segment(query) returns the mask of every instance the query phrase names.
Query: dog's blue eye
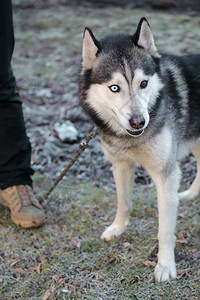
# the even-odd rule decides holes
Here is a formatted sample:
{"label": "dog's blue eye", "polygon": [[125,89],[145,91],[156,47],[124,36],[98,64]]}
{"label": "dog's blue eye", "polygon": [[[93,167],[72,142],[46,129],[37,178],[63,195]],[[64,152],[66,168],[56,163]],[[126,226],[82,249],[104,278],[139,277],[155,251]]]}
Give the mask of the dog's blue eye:
{"label": "dog's blue eye", "polygon": [[148,83],[148,82],[149,81],[145,80],[140,83],[140,87],[143,89],[147,87]]}
{"label": "dog's blue eye", "polygon": [[114,93],[120,92],[120,87],[117,85],[112,85],[108,87],[110,88],[109,89]]}

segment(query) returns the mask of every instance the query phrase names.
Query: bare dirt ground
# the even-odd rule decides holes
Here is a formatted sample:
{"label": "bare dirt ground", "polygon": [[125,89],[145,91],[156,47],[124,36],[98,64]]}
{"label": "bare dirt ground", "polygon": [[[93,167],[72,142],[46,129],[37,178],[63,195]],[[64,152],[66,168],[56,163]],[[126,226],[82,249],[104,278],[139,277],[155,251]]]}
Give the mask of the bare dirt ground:
{"label": "bare dirt ground", "polygon": [[[13,60],[13,66],[24,105],[25,119],[33,150],[32,161],[33,168],[41,174],[45,174],[53,180],[66,165],[76,150],[81,140],[86,136],[91,123],[79,107],[77,92],[81,60],[81,45],[84,26],[92,27],[98,39],[109,33],[120,31],[134,32],[139,19],[143,16],[147,17],[152,27],[157,45],[161,52],[169,52],[179,54],[194,53],[199,51],[200,38],[199,31],[200,18],[197,11],[189,11],[186,5],[187,13],[178,12],[169,5],[167,12],[159,9],[155,11],[149,6],[148,1],[143,1],[144,5],[149,10],[134,9],[112,6],[106,5],[101,1],[97,2],[98,7],[85,1],[79,3],[67,1],[40,1],[36,3],[32,1],[18,0],[14,2],[14,16],[16,44]],[[95,180],[98,185],[113,185],[112,172],[111,166],[103,154],[98,136],[70,171],[71,175],[83,180]],[[57,137],[54,128],[55,121],[70,119],[79,131],[79,142],[72,144],[63,144]],[[188,186],[194,178],[196,170],[194,158],[190,156],[183,162],[183,185]],[[135,182],[148,185],[151,181],[147,174],[142,168],[138,168],[135,177]],[[126,4],[130,7],[130,0]]]}

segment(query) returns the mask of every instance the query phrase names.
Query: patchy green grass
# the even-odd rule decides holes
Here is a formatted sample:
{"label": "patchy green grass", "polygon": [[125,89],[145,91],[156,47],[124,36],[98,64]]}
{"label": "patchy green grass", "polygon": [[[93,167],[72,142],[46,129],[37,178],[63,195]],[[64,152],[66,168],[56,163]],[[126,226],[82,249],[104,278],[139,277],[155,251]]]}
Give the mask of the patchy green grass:
{"label": "patchy green grass", "polygon": [[[178,216],[176,257],[178,270],[190,270],[187,272],[180,272],[179,278],[168,283],[155,283],[153,272],[153,267],[144,265],[142,259],[148,264],[156,261],[156,254],[157,214],[155,189],[144,190],[143,188],[137,188],[134,196],[131,223],[125,234],[121,237],[111,242],[104,242],[99,239],[103,230],[112,220],[115,214],[116,205],[115,194],[96,187],[93,183],[82,183],[72,178],[62,181],[54,191],[48,200],[43,203],[47,217],[47,222],[42,228],[25,230],[16,227],[11,223],[8,210],[1,207],[0,212],[0,299],[102,299],[199,299],[200,292],[199,288],[200,268],[200,244],[199,240],[200,234],[199,223],[199,199],[189,202],[181,203]],[[40,198],[51,185],[50,181],[37,175],[34,177],[35,189]]]}

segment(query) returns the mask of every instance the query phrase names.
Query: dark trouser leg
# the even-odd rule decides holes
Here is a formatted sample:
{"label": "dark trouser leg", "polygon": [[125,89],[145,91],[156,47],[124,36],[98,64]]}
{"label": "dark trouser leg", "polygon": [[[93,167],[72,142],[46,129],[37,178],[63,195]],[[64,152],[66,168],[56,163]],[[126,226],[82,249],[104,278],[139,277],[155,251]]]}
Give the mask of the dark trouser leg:
{"label": "dark trouser leg", "polygon": [[13,185],[27,184],[31,186],[32,182],[30,176],[34,173],[30,168],[30,163],[31,149],[29,141],[26,135],[23,116],[22,111],[22,107],[21,103],[8,102],[4,102],[0,101],[0,162],[0,188],[3,189]]}
{"label": "dark trouser leg", "polygon": [[16,89],[16,82],[10,65],[14,46],[14,40],[12,16],[11,0],[1,0],[0,3],[0,188],[3,189],[13,185],[26,184],[31,185],[32,183],[30,176],[34,173],[30,166],[31,149],[29,141],[26,134],[22,110],[22,106],[19,94]]}

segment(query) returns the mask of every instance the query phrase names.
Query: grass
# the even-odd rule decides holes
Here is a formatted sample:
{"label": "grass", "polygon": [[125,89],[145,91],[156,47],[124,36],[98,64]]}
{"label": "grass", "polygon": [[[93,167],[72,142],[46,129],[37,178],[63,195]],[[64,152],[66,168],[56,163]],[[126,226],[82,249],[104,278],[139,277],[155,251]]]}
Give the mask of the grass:
{"label": "grass", "polygon": [[[200,269],[199,254],[200,244],[199,240],[200,236],[198,206],[199,199],[181,205],[179,211],[177,229],[178,241],[176,251],[177,269],[182,270],[189,269],[189,272],[183,272],[177,280],[166,283],[155,283],[152,267],[144,265],[141,261],[155,261],[156,238],[157,230],[157,213],[154,188],[147,190],[138,187],[134,196],[131,223],[125,234],[114,241],[104,242],[99,239],[103,230],[112,220],[115,214],[116,202],[114,192],[107,192],[100,188],[95,187],[94,183],[83,183],[71,178],[61,182],[52,194],[49,200],[44,203],[47,219],[46,225],[38,229],[21,229],[14,226],[11,222],[9,216],[9,211],[3,208],[0,211],[0,236],[1,240],[0,255],[0,299],[101,299],[199,299],[199,283]],[[40,198],[52,183],[48,180],[37,175],[34,177],[35,189]]]}

